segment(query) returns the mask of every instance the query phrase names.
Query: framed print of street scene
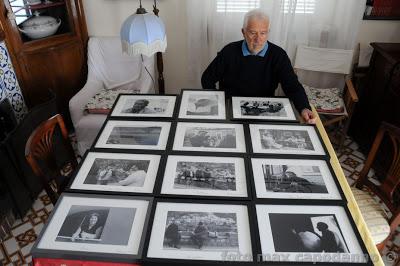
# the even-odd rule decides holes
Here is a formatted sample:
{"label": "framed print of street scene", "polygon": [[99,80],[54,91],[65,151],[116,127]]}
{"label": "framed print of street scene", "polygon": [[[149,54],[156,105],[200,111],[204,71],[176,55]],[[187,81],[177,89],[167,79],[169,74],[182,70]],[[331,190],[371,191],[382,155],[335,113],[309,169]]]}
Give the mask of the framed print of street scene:
{"label": "framed print of street scene", "polygon": [[161,157],[160,155],[141,154],[113,153],[89,152],[84,160],[70,187],[71,190],[113,191],[118,192],[145,193],[152,193],[154,186],[158,170]]}
{"label": "framed print of street scene", "polygon": [[125,95],[123,94],[119,96],[111,114],[111,117],[167,117],[172,118],[174,114],[174,110],[176,101],[176,95],[147,95],[139,94]]}
{"label": "framed print of street scene", "polygon": [[191,151],[227,152],[246,152],[244,137],[243,125],[239,124],[219,123],[200,123],[178,122],[177,125],[173,147],[174,150]]}
{"label": "framed print of street scene", "polygon": [[254,185],[257,198],[271,198],[294,199],[320,199],[339,200],[343,199],[336,183],[334,174],[329,167],[328,162],[324,160],[306,159],[295,159],[283,158],[279,159],[273,158],[251,158]]}
{"label": "framed print of street scene", "polygon": [[[147,258],[156,258],[190,260],[213,261],[222,261],[226,260],[224,256],[230,252],[244,254],[252,254],[252,246],[250,234],[250,229],[247,205],[223,204],[178,203],[176,202],[157,202],[147,254]],[[251,262],[252,256],[246,257]]]}
{"label": "framed print of street scene", "polygon": [[267,120],[280,121],[293,122],[297,121],[292,105],[288,98],[283,98],[275,97],[277,98],[255,97],[232,97],[232,119],[244,119]]}
{"label": "framed print of street scene", "polygon": [[128,149],[140,149],[163,150],[165,149],[168,141],[169,132],[171,124],[170,122],[140,121],[130,121],[108,120],[95,145],[96,148],[105,148]]}
{"label": "framed print of street scene", "polygon": [[193,90],[182,90],[180,107],[179,114],[179,118],[190,119],[226,119],[225,100],[225,96],[224,91]]}
{"label": "framed print of street scene", "polygon": [[163,181],[161,189],[161,195],[184,195],[191,196],[196,195],[200,196],[233,197],[247,198],[248,196],[246,181],[246,172],[244,158],[234,157],[193,156],[169,155],[165,169]]}
{"label": "framed print of street scene", "polygon": [[325,149],[314,126],[296,125],[272,124],[249,124],[253,153],[285,154],[306,155],[326,155]]}

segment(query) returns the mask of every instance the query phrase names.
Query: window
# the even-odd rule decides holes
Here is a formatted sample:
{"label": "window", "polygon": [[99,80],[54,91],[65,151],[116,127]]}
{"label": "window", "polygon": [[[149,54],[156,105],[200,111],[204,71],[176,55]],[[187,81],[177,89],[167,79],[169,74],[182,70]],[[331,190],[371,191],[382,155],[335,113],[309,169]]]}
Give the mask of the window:
{"label": "window", "polygon": [[313,14],[315,10],[315,0],[284,0],[282,8],[284,13],[289,13],[308,14]]}
{"label": "window", "polygon": [[247,12],[252,9],[261,7],[260,6],[260,0],[217,0],[217,12]]}

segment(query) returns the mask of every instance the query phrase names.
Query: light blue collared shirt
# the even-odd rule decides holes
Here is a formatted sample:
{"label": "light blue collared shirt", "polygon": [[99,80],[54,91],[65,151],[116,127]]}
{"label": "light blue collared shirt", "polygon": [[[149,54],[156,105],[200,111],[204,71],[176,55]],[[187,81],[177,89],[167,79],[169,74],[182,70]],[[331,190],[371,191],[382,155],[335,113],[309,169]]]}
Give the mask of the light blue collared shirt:
{"label": "light blue collared shirt", "polygon": [[[252,55],[248,48],[247,44],[245,40],[243,40],[242,45],[242,50],[243,56],[247,56]],[[255,55],[257,56],[264,57],[268,49],[268,41],[267,41],[264,47],[260,52]]]}

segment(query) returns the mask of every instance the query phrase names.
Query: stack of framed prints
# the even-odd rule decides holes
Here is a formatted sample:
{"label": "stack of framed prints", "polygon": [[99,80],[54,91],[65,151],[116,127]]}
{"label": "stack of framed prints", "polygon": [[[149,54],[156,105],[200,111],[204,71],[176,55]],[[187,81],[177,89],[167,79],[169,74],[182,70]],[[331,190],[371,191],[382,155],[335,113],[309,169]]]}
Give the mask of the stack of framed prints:
{"label": "stack of framed prints", "polygon": [[317,263],[333,265],[369,265],[366,250],[347,208],[345,197],[330,163],[326,148],[315,126],[299,124],[292,104],[287,98],[235,97],[227,100],[223,91],[184,89],[180,95],[120,95],[92,147],[85,155],[65,194],[61,198],[35,246],[33,256],[86,259],[90,260],[141,263],[145,265],[213,265],[227,263],[235,265],[289,265]]}

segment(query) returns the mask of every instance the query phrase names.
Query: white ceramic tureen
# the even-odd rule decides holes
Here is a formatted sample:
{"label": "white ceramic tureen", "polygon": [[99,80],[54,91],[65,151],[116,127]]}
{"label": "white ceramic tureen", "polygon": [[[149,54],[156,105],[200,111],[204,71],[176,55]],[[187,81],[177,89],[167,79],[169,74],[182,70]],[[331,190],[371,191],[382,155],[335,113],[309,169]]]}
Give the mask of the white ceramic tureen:
{"label": "white ceramic tureen", "polygon": [[55,34],[61,23],[61,19],[57,19],[53,17],[49,16],[41,16],[37,13],[34,14],[36,15],[23,22],[19,28],[19,30],[29,37],[33,39],[37,39],[49,36]]}

